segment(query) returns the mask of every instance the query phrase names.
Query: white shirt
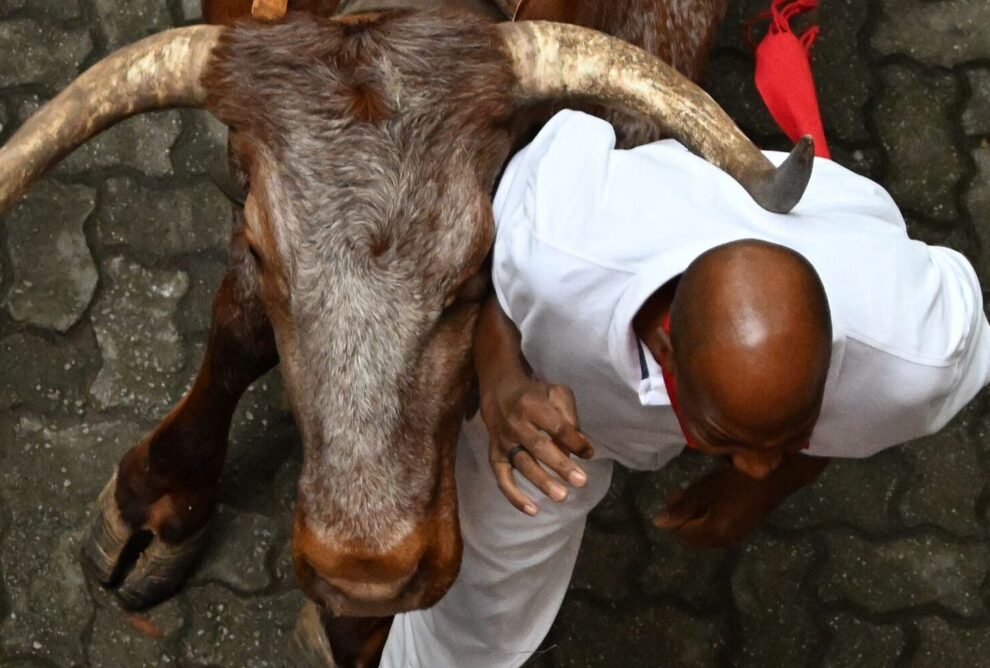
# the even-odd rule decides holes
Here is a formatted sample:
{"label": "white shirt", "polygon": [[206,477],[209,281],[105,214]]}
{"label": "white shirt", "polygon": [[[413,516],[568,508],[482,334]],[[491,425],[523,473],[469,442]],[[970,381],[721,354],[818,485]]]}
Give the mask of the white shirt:
{"label": "white shirt", "polygon": [[[908,239],[904,221],[892,199],[880,186],[828,160],[816,160],[809,188],[790,215],[771,214],[760,208],[733,179],[671,139],[626,151],[614,150],[615,135],[609,123],[576,111],[557,113],[531,144],[510,161],[495,198],[496,237],[493,271],[494,288],[504,310],[521,331],[523,353],[539,377],[573,388],[584,433],[607,455],[633,468],[659,468],[681,451],[684,442],[655,360],[647,353],[649,375],[644,381],[632,319],[646,299],[708,249],[737,239],[754,238],[781,244],[803,254],[817,270],[827,293],[833,321],[833,351],[822,410],[808,453],[833,457],[865,457],[887,447],[937,431],[990,380],[990,327],[983,313],[981,291],[973,269],[961,253]],[[767,156],[778,165],[786,155],[768,151]]]}

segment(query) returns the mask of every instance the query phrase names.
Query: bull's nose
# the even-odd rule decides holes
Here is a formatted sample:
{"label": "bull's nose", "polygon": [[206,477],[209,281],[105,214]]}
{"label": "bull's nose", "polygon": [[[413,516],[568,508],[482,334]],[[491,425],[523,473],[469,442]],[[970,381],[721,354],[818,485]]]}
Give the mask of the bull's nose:
{"label": "bull's nose", "polygon": [[296,566],[301,577],[300,584],[309,597],[320,603],[337,616],[358,617],[373,617],[388,616],[420,606],[422,580],[417,575],[420,569],[416,567],[397,577],[395,573],[363,574],[349,577],[338,572],[322,572],[313,567],[313,563],[305,562]]}
{"label": "bull's nose", "polygon": [[297,511],[294,535],[293,556],[298,582],[305,593],[339,617],[382,617],[433,605],[447,590],[457,574],[460,557],[460,542],[455,522],[421,522],[403,536],[389,542],[386,548],[365,541],[344,539],[337,535],[311,530],[301,513]]}
{"label": "bull's nose", "polygon": [[397,579],[381,581],[358,580],[322,575],[317,573],[317,592],[329,598],[336,598],[341,595],[355,602],[376,603],[386,603],[397,599],[402,595],[416,571],[412,571],[406,575]]}
{"label": "bull's nose", "polygon": [[364,542],[329,539],[312,532],[304,522],[297,520],[294,542],[294,558],[298,579],[304,591],[338,615],[359,616],[372,616],[373,611],[385,611],[389,614],[413,604],[417,593],[410,590],[421,588],[424,565],[429,570],[423,561],[428,551],[428,534],[414,530],[387,550],[372,549]]}

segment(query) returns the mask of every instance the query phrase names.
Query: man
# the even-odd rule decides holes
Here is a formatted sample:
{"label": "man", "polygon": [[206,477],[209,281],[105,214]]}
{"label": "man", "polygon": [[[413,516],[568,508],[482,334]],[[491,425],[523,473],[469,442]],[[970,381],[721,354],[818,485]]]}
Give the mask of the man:
{"label": "man", "polygon": [[[485,427],[477,417],[465,424],[458,454],[457,473],[465,551],[460,577],[434,609],[397,616],[383,657],[384,666],[519,666],[537,648],[556,615],[571,574],[588,513],[607,492],[613,460],[639,470],[661,468],[688,444],[732,463],[671,498],[655,521],[689,544],[708,545],[736,542],[787,495],[816,478],[830,457],[860,457],[938,430],[990,380],[990,326],[983,314],[981,292],[971,266],[959,253],[910,240],[895,204],[880,187],[827,160],[819,160],[802,203],[788,216],[765,213],[728,177],[671,141],[615,152],[612,128],[604,121],[575,112],[561,112],[509,165],[494,202],[498,231],[492,265],[497,302],[487,304],[479,325],[476,359]],[[590,459],[579,467],[571,453]]]}

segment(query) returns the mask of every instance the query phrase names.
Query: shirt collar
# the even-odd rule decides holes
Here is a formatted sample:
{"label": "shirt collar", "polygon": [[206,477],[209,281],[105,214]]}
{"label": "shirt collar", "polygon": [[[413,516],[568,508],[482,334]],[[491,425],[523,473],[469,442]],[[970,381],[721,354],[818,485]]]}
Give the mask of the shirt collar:
{"label": "shirt collar", "polygon": [[646,301],[661,287],[673,278],[681,274],[695,258],[710,247],[710,243],[686,245],[675,251],[667,252],[655,262],[647,265],[634,276],[620,298],[614,310],[608,333],[609,356],[619,377],[632,391],[636,392],[642,405],[669,406],[670,400],[662,379],[660,367],[648,350],[644,350],[645,363],[650,375],[644,379],[640,353],[640,343],[633,327],[633,320]]}

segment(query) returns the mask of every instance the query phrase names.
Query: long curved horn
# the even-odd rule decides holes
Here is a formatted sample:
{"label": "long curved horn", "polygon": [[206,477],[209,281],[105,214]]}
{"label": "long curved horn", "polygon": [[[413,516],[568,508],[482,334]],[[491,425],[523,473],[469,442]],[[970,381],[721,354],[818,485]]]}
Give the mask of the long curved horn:
{"label": "long curved horn", "polygon": [[519,22],[497,26],[512,58],[518,81],[517,96],[524,101],[542,101],[567,98],[593,102],[637,113],[657,123],[663,130],[736,179],[760,206],[772,212],[787,213],[800,199],[810,178],[813,161],[813,144],[809,136],[800,140],[784,163],[778,169],[751,143],[716,102],[697,86],[661,60],[624,41],[578,26],[544,22]]}
{"label": "long curved horn", "polygon": [[167,31],[147,38],[110,55],[89,69],[29,119],[0,150],[0,212],[4,211],[42,174],[66,155],[92,137],[116,122],[140,112],[179,106],[200,107],[206,103],[206,92],[199,81],[223,28],[211,26],[195,26]]}

